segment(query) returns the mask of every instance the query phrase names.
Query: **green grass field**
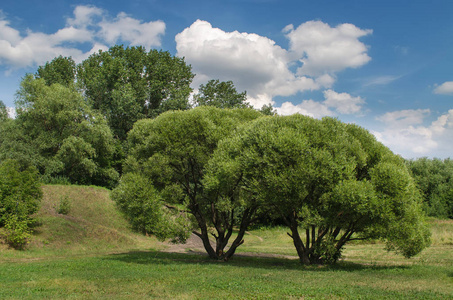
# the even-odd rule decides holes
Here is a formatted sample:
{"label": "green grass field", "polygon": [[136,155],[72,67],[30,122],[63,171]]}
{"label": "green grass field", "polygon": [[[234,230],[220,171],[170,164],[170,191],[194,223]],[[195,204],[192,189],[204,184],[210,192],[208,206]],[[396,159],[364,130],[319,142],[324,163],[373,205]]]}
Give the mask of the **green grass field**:
{"label": "green grass field", "polygon": [[[453,299],[453,221],[430,220],[433,236],[433,245],[418,256],[408,260],[385,251],[382,243],[367,244],[359,243],[347,246],[343,254],[343,258],[336,266],[301,266],[295,256],[295,252],[284,228],[263,229],[250,231],[235,257],[229,262],[210,261],[205,255],[190,253],[168,253],[162,250],[167,246],[151,237],[145,237],[131,232],[111,201],[107,190],[93,187],[61,186],[44,186],[44,197],[41,209],[37,216],[40,224],[37,228],[32,242],[27,251],[14,251],[0,244],[0,299],[195,299]],[[71,208],[68,216],[56,213],[59,202],[65,197],[70,200]]]}

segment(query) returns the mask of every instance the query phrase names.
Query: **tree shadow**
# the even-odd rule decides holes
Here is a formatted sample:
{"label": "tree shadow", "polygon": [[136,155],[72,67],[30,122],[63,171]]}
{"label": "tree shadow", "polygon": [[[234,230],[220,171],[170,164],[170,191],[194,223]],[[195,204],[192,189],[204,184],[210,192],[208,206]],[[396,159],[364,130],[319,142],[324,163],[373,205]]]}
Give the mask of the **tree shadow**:
{"label": "tree shadow", "polygon": [[124,262],[129,264],[152,265],[164,265],[191,264],[198,265],[203,264],[230,267],[263,269],[282,270],[298,270],[316,272],[339,271],[352,272],[368,270],[408,269],[411,266],[403,265],[389,265],[363,264],[341,261],[333,265],[317,265],[305,266],[300,263],[298,259],[293,259],[277,257],[269,257],[242,255],[236,255],[228,261],[214,260],[209,258],[206,254],[198,252],[188,253],[177,253],[165,252],[153,250],[147,251],[133,251],[122,253],[111,254],[105,257],[106,260],[114,260]]}

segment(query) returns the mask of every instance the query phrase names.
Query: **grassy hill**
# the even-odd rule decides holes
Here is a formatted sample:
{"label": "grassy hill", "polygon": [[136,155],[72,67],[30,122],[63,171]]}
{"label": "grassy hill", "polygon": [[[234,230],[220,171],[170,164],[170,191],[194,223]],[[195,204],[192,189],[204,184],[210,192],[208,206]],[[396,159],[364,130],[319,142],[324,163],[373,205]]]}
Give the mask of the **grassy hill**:
{"label": "grassy hill", "polygon": [[[33,255],[53,255],[56,253],[81,254],[138,249],[160,249],[164,246],[154,238],[143,236],[131,231],[127,222],[118,211],[109,196],[109,190],[97,187],[53,185],[44,185],[43,190],[43,197],[40,209],[36,215],[37,225],[31,242],[28,246],[28,250],[23,252],[24,256]],[[61,203],[66,203],[70,209],[67,214],[58,213]],[[0,245],[1,249],[6,252],[6,245]]]}

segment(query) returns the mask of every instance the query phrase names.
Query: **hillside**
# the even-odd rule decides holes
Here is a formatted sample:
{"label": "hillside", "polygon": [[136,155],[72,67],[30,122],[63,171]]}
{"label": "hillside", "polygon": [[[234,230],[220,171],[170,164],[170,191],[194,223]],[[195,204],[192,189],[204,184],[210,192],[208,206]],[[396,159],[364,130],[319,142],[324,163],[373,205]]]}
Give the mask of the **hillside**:
{"label": "hillside", "polygon": [[[44,185],[43,190],[43,197],[40,209],[36,215],[37,224],[34,229],[34,235],[26,253],[42,254],[60,252],[79,254],[137,249],[145,250],[152,249],[160,249],[164,246],[152,237],[146,237],[131,231],[126,221],[117,210],[114,203],[109,196],[109,190],[97,187],[53,185]],[[61,202],[69,202],[69,212],[65,215],[57,212]],[[5,249],[6,245],[0,245]]]}

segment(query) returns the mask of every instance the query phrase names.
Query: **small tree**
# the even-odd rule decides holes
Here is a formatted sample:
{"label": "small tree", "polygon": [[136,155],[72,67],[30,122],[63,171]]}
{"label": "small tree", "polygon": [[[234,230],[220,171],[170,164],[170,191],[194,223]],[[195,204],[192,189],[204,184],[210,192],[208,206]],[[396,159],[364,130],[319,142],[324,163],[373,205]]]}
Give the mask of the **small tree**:
{"label": "small tree", "polygon": [[13,247],[19,249],[23,248],[26,244],[30,236],[30,232],[28,225],[32,214],[38,210],[40,201],[42,197],[42,192],[37,171],[33,168],[22,169],[19,163],[13,160],[6,160],[0,163],[0,227],[5,227],[6,231],[5,240]]}

